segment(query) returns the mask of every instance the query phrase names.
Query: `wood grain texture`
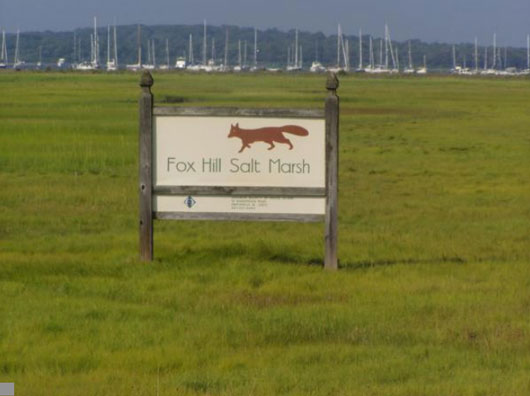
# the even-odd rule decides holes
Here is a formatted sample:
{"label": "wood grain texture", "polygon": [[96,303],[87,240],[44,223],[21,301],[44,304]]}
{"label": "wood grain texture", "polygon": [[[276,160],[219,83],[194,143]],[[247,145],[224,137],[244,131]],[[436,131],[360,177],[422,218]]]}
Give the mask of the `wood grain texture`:
{"label": "wood grain texture", "polygon": [[159,195],[183,195],[206,196],[247,196],[270,197],[326,197],[326,188],[309,188],[287,187],[251,187],[229,186],[157,186],[153,188],[153,193]]}
{"label": "wood grain texture", "polygon": [[153,78],[148,71],[144,71],[140,82],[141,92],[139,100],[139,218],[139,241],[140,259],[143,261],[152,261],[153,257],[153,207],[152,184],[152,122],[153,118],[152,113],[154,99],[150,89],[153,84]]}
{"label": "wood grain texture", "polygon": [[325,268],[331,270],[338,270],[338,265],[337,249],[338,245],[338,169],[339,155],[338,151],[339,135],[339,98],[336,93],[339,83],[335,74],[330,74],[326,82],[326,87],[329,93],[325,101],[326,125],[326,186],[327,190],[325,224]]}
{"label": "wood grain texture", "polygon": [[260,221],[283,222],[303,222],[307,223],[312,222],[321,222],[325,219],[323,215],[305,214],[271,214],[249,213],[210,213],[206,212],[202,213],[194,212],[155,212],[154,215],[156,219],[165,220],[206,220],[229,221]]}
{"label": "wood grain texture", "polygon": [[325,116],[323,109],[282,109],[244,108],[214,107],[184,107],[158,106],[153,109],[154,116],[191,116],[204,117],[208,116],[215,117],[250,117],[273,118],[296,118],[319,119],[323,119]]}

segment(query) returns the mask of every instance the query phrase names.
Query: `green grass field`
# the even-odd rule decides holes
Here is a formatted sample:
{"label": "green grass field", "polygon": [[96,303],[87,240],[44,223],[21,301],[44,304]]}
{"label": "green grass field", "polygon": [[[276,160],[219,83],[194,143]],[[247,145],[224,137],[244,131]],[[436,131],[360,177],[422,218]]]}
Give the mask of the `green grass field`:
{"label": "green grass field", "polygon": [[[137,104],[139,75],[1,73],[0,84],[0,382],[15,382],[16,396],[33,395],[530,395],[530,83],[529,79],[391,78],[341,77],[341,98],[339,252],[341,270],[335,273],[323,271],[323,224],[176,222],[155,222],[155,262],[146,265],[137,260]],[[277,75],[273,76],[155,74],[154,101],[203,106],[322,107],[326,76]]]}

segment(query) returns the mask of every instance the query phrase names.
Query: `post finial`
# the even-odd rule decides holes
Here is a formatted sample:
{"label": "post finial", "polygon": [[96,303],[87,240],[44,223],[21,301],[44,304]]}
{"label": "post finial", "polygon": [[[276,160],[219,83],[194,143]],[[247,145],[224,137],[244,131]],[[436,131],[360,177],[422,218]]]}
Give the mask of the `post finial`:
{"label": "post finial", "polygon": [[148,70],[144,70],[142,73],[140,81],[140,86],[142,87],[146,87],[150,88],[153,84],[154,82],[151,74]]}
{"label": "post finial", "polygon": [[339,81],[335,73],[329,73],[326,82],[326,89],[331,91],[335,91],[338,89],[339,85]]}

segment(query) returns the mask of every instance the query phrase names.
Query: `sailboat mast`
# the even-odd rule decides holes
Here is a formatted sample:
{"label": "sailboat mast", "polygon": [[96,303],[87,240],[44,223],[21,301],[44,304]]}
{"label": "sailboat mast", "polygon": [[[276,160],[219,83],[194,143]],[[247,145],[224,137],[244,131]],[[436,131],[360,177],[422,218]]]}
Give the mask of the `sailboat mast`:
{"label": "sailboat mast", "polygon": [[90,44],[91,48],[90,53],[90,62],[93,63],[94,57],[94,38],[92,32],[90,35]]}
{"label": "sailboat mast", "polygon": [[379,64],[382,68],[383,64],[383,41],[384,40],[380,39],[380,49]]}
{"label": "sailboat mast", "polygon": [[476,36],[475,39],[475,43],[474,56],[475,72],[478,72],[478,40]]}
{"label": "sailboat mast", "polygon": [[[340,42],[342,49],[342,51],[344,63],[344,66],[347,70],[349,66],[347,51],[346,44],[346,43],[343,35],[341,30],[340,41]],[[340,62],[339,63],[340,65]]]}
{"label": "sailboat mast", "polygon": [[73,44],[73,59],[74,63],[76,61],[77,51],[76,44],[77,46],[77,42],[76,33],[74,29],[73,36],[74,41]]}
{"label": "sailboat mast", "polygon": [[111,56],[110,54],[111,46],[110,33],[110,25],[108,25],[107,30],[107,68],[109,67],[110,63]]}
{"label": "sailboat mast", "polygon": [[192,34],[190,34],[189,37],[189,61],[190,65],[193,65],[194,61],[193,46],[192,38]]}
{"label": "sailboat mast", "polygon": [[246,68],[247,65],[248,45],[247,41],[245,39],[244,44],[244,50],[243,63]]}
{"label": "sailboat mast", "polygon": [[138,66],[141,66],[142,61],[141,44],[141,27],[142,26],[138,25],[137,35],[137,39],[138,57]]}
{"label": "sailboat mast", "polygon": [[389,50],[389,37],[388,26],[389,25],[385,24],[385,68],[388,69],[389,63],[389,58],[388,54]]}
{"label": "sailboat mast", "polygon": [[156,66],[156,62],[155,45],[155,41],[156,40],[152,39],[152,46],[151,44],[152,52],[152,63],[155,68]]}
{"label": "sailboat mast", "polygon": [[530,70],[530,34],[528,34],[527,37],[527,69]]}
{"label": "sailboat mast", "polygon": [[492,69],[496,69],[495,68],[497,65],[497,33],[493,33],[493,64]]}
{"label": "sailboat mast", "polygon": [[5,30],[2,30],[2,42],[1,57],[1,61],[7,65],[8,61],[7,55],[6,42]]}
{"label": "sailboat mast", "polygon": [[166,39],[166,63],[168,70],[169,68],[169,42],[167,37]]}
{"label": "sailboat mast", "polygon": [[241,46],[241,40],[238,40],[238,65],[240,69],[242,65],[242,61]]}
{"label": "sailboat mast", "polygon": [[117,34],[116,25],[116,21],[114,21],[114,59],[115,67],[118,68],[118,57],[117,40]]}
{"label": "sailboat mast", "polygon": [[2,44],[0,54],[0,62],[5,63],[5,56],[4,58],[5,50],[5,32],[6,31],[2,30]]}
{"label": "sailboat mast", "polygon": [[362,28],[360,28],[359,31],[359,69],[361,70],[363,67],[363,55],[362,36]]}
{"label": "sailboat mast", "polygon": [[375,65],[373,47],[373,38],[370,34],[369,41],[369,54],[370,68],[373,69]]}
{"label": "sailboat mast", "polygon": [[95,67],[96,66],[98,65],[99,57],[99,42],[97,32],[97,17],[94,17],[94,43],[93,41],[94,47],[94,57],[93,61]]}
{"label": "sailboat mast", "polygon": [[387,30],[387,53],[388,51],[390,52],[390,56],[392,61],[392,65],[393,69],[399,68],[398,62],[394,53],[394,50],[392,45],[391,38],[388,26],[387,26],[386,32]]}
{"label": "sailboat mast", "polygon": [[348,39],[346,39],[343,46],[344,50],[344,67],[348,72],[350,69],[350,43]]}
{"label": "sailboat mast", "polygon": [[151,40],[148,40],[147,45],[147,64],[152,64],[151,55],[152,54],[151,49]]}
{"label": "sailboat mast", "polygon": [[19,62],[19,30],[17,29],[16,41],[15,54],[14,64],[17,65]]}
{"label": "sailboat mast", "polygon": [[411,45],[410,39],[408,42],[408,57],[409,65],[409,69],[411,69],[413,68],[412,63]]}
{"label": "sailboat mast", "polygon": [[203,65],[206,66],[207,62],[207,29],[206,20],[204,20],[203,35]]}
{"label": "sailboat mast", "polygon": [[257,52],[258,54],[257,45],[257,29],[255,26],[254,31],[254,67],[257,68]]}
{"label": "sailboat mast", "polygon": [[453,45],[452,48],[453,67],[453,70],[457,69],[456,68],[456,52],[455,45]]}
{"label": "sailboat mast", "polygon": [[338,24],[337,44],[337,67],[340,67],[340,55],[341,37],[342,35],[341,30],[341,26],[342,25]]}
{"label": "sailboat mast", "polygon": [[298,31],[296,28],[295,33],[295,53],[294,66],[297,67],[298,67],[299,62],[298,53],[299,44],[298,43]]}
{"label": "sailboat mast", "polygon": [[224,58],[224,67],[227,68],[228,66],[228,54],[229,36],[229,32],[228,27],[226,28],[225,39]]}

